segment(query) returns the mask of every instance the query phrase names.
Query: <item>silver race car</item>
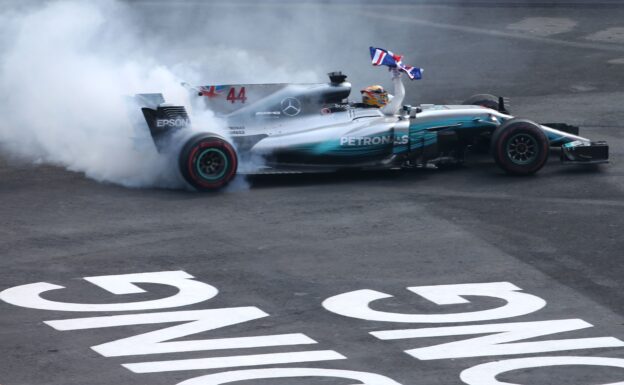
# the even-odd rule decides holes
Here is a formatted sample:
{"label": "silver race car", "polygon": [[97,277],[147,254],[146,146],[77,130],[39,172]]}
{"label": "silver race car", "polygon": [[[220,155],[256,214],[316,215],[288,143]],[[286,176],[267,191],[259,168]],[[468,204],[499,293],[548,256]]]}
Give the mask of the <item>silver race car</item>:
{"label": "silver race car", "polygon": [[[468,150],[487,147],[496,163],[510,175],[532,175],[544,166],[552,148],[560,149],[561,162],[579,164],[604,163],[608,161],[608,145],[604,142],[595,142],[578,135],[578,127],[560,123],[541,124],[511,116],[502,97],[482,94],[473,96],[461,105],[402,105],[402,94],[390,101],[394,108],[376,108],[348,101],[352,86],[341,72],[329,73],[330,82],[323,84],[246,84],[188,87],[196,108],[208,108],[223,120],[228,132],[224,135],[219,127],[194,127],[184,107],[167,104],[161,94],[139,94],[135,96],[153,140],[160,152],[172,149],[172,138],[188,132],[182,144],[175,146],[181,174],[188,183],[198,190],[215,190],[224,187],[239,173],[266,173],[315,172],[348,169],[384,169],[425,167],[429,165],[441,166],[461,163]],[[400,94],[403,88],[399,77],[395,75],[395,92]]]}

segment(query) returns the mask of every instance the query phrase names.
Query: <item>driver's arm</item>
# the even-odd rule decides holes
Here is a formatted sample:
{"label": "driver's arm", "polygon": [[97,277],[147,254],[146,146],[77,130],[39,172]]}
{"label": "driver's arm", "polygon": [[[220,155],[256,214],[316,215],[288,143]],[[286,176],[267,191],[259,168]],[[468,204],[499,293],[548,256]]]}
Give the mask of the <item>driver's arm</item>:
{"label": "driver's arm", "polygon": [[386,115],[396,115],[399,111],[403,105],[405,94],[405,89],[401,77],[401,72],[396,68],[392,68],[392,79],[394,88],[393,97],[391,101],[384,107],[380,110]]}

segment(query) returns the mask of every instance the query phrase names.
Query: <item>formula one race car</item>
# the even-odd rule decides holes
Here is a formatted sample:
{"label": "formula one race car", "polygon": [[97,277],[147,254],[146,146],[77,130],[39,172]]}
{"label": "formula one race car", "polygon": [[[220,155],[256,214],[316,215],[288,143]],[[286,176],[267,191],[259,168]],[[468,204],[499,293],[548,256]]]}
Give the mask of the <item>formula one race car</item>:
{"label": "formula one race car", "polygon": [[173,136],[182,132],[196,132],[186,137],[182,145],[178,146],[179,170],[186,181],[197,190],[213,190],[225,187],[238,173],[268,173],[313,172],[347,169],[377,169],[410,168],[461,163],[468,149],[488,146],[496,163],[509,174],[520,175],[534,174],[545,165],[551,148],[560,148],[561,162],[580,164],[604,163],[608,161],[608,145],[604,142],[597,142],[578,136],[578,128],[567,124],[539,124],[527,119],[513,118],[506,109],[506,99],[489,95],[476,95],[460,105],[433,105],[405,106],[395,115],[384,115],[379,108],[366,108],[362,105],[346,102],[352,87],[341,72],[329,73],[330,82],[325,84],[256,84],[189,87],[196,108],[208,108],[224,120],[227,134],[215,127],[193,127],[185,107],[166,104],[162,94],[139,94],[134,97],[140,107],[154,142],[160,151],[165,151]]}

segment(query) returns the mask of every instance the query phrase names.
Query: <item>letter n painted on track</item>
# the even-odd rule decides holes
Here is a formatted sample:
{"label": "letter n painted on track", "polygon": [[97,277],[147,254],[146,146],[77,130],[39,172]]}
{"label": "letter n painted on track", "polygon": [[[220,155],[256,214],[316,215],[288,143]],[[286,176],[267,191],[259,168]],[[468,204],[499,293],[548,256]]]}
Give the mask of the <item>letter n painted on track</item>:
{"label": "letter n painted on track", "polygon": [[510,343],[516,341],[592,327],[592,325],[580,319],[566,319],[531,322],[509,323],[447,327],[393,330],[370,332],[376,337],[383,340],[453,336],[491,333],[489,335],[431,346],[407,350],[406,353],[420,360],[447,359],[471,357],[538,353],[571,350],[616,347],[624,346],[624,342],[614,337],[582,338]]}

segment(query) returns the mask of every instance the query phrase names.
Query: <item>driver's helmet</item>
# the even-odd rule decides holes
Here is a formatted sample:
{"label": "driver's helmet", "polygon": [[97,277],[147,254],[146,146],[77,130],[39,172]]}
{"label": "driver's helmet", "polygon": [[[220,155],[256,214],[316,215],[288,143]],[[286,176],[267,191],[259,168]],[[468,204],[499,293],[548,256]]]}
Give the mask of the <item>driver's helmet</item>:
{"label": "driver's helmet", "polygon": [[380,85],[373,85],[365,88],[361,90],[362,98],[362,103],[368,106],[376,107],[380,108],[385,106],[389,102],[388,92]]}

